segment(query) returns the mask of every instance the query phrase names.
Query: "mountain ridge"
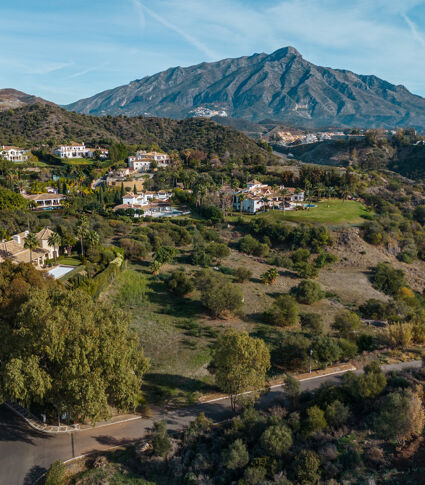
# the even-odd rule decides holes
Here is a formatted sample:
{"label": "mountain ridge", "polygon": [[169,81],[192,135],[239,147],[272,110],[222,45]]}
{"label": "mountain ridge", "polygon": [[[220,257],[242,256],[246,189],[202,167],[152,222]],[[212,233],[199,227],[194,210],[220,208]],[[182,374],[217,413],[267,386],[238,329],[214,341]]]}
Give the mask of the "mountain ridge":
{"label": "mountain ridge", "polygon": [[42,104],[53,106],[58,106],[54,103],[39,97],[25,93],[21,91],[11,88],[5,88],[0,90],[0,111],[24,107],[25,106],[36,104]]}
{"label": "mountain ridge", "polygon": [[153,75],[132,81],[128,84],[104,91],[64,107],[80,113],[99,115],[125,115],[129,116],[150,115],[175,118],[188,117],[194,109],[201,107],[225,110],[230,117],[256,122],[268,118],[309,128],[316,128],[328,125],[339,127],[384,127],[413,126],[420,129],[425,129],[425,99],[411,93],[404,86],[392,84],[373,75],[356,74],[348,70],[318,66],[309,62],[291,45],[269,54],[257,53],[250,56],[223,59],[215,62],[205,62],[189,67],[173,67]]}

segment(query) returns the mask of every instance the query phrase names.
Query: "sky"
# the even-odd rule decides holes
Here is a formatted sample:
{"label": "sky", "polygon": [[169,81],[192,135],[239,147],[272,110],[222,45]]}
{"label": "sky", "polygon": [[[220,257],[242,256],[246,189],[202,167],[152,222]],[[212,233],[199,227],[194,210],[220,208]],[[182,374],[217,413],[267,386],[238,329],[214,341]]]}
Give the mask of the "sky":
{"label": "sky", "polygon": [[351,70],[360,74],[374,74],[394,84],[403,84],[413,93],[425,96],[425,0],[0,0],[0,88],[14,88],[63,105],[175,66],[185,66],[263,52],[269,53],[291,44],[308,60],[319,65]]}

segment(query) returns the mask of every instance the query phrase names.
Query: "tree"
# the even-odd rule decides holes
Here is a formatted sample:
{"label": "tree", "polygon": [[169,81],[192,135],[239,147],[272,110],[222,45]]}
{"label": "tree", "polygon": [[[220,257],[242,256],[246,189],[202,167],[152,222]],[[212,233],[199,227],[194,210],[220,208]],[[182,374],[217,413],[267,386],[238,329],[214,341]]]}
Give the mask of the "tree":
{"label": "tree", "polygon": [[246,200],[247,197],[246,196],[244,193],[242,193],[237,196],[238,200],[239,207],[239,211],[242,212],[243,201]]}
{"label": "tree", "polygon": [[319,283],[314,281],[306,280],[302,280],[298,286],[292,288],[290,292],[296,299],[300,303],[309,305],[318,301],[324,296],[323,292]]}
{"label": "tree", "polygon": [[274,457],[279,458],[283,457],[289,450],[293,444],[292,431],[286,426],[281,424],[271,426],[264,431],[260,439],[260,443],[263,449]]}
{"label": "tree", "polygon": [[178,296],[182,297],[194,290],[194,285],[192,279],[188,276],[184,270],[180,269],[181,270],[176,270],[172,272],[166,282],[169,289],[171,291]]}
{"label": "tree", "polygon": [[243,283],[246,281],[250,280],[252,277],[252,271],[247,268],[243,267],[239,267],[234,270],[233,275],[237,282],[239,283]]}
{"label": "tree", "polygon": [[372,282],[374,287],[379,290],[386,294],[393,296],[397,294],[400,289],[406,285],[404,270],[392,268],[388,263],[378,263],[373,270]]}
{"label": "tree", "polygon": [[148,367],[148,361],[144,357],[137,337],[130,329],[124,312],[93,300],[89,295],[81,290],[66,290],[52,280],[42,286],[35,279],[33,286],[25,289],[25,297],[8,310],[7,306],[0,316],[3,345],[0,349],[0,393],[4,398],[20,402],[27,406],[35,402],[56,408],[59,415],[66,412],[75,419],[90,419],[94,421],[109,415],[109,405],[124,410],[134,408],[141,400],[141,380]]}
{"label": "tree", "polygon": [[62,485],[65,483],[66,471],[66,467],[59,459],[50,466],[45,479],[45,485]]}
{"label": "tree", "polygon": [[60,236],[57,232],[52,232],[49,236],[48,240],[48,244],[49,246],[54,248],[54,260],[56,265],[56,261],[58,254],[58,250],[55,248],[59,248],[62,242],[62,240]]}
{"label": "tree", "polygon": [[339,336],[346,338],[354,337],[353,336],[356,330],[360,327],[361,323],[360,317],[355,313],[350,311],[341,312],[336,315],[332,327],[333,329],[338,332]]}
{"label": "tree", "polygon": [[172,263],[175,258],[177,254],[175,247],[161,246],[155,253],[153,257],[154,261],[158,261],[161,265],[167,263]]}
{"label": "tree", "polygon": [[327,424],[324,411],[316,405],[307,409],[307,417],[305,422],[305,426],[304,430],[306,435],[310,435],[316,433],[316,432],[326,428]]}
{"label": "tree", "polygon": [[372,399],[378,396],[383,391],[386,386],[387,381],[380,367],[378,362],[374,361],[364,369],[364,374],[357,376],[354,373],[350,372],[344,375],[344,386],[354,399],[360,401],[367,399]]}
{"label": "tree", "polygon": [[424,410],[422,400],[418,394],[408,390],[401,390],[387,395],[381,405],[379,414],[374,423],[375,429],[378,435],[384,439],[395,440],[402,443],[412,438],[422,434],[424,426]]}
{"label": "tree", "polygon": [[415,326],[411,323],[400,323],[402,322],[392,324],[387,327],[387,331],[388,339],[392,347],[395,348],[406,349],[412,341],[414,336]]}
{"label": "tree", "polygon": [[218,387],[225,393],[230,395],[232,409],[235,411],[236,407],[236,399],[239,394],[248,391],[258,390],[264,387],[266,382],[266,374],[270,366],[270,354],[268,348],[263,340],[250,337],[247,332],[238,333],[233,329],[229,329],[219,336],[213,356],[213,366],[215,370],[215,377]]}
{"label": "tree", "polygon": [[269,285],[273,285],[276,280],[279,275],[279,274],[276,268],[270,268],[264,273],[260,276],[260,278],[264,284]]}
{"label": "tree", "polygon": [[341,356],[341,349],[336,339],[328,336],[329,335],[320,335],[314,339],[312,346],[314,358],[320,365],[325,366],[330,365],[339,360]]}
{"label": "tree", "polygon": [[292,326],[296,324],[298,320],[298,316],[299,310],[298,305],[295,299],[290,295],[280,295],[273,303],[270,309],[265,313],[265,317],[268,322],[274,325],[281,326]]}
{"label": "tree", "polygon": [[243,300],[242,293],[239,287],[229,282],[227,278],[218,273],[216,273],[211,270],[204,270],[197,276],[197,286],[201,293],[201,302],[214,316],[218,317],[222,315],[226,310],[231,311],[236,311],[242,306]]}
{"label": "tree", "polygon": [[309,278],[315,278],[318,276],[319,272],[318,268],[315,266],[307,262],[298,262],[293,266],[293,270],[297,272],[299,277],[304,279]]}
{"label": "tree", "polygon": [[316,313],[305,313],[300,315],[301,325],[302,330],[310,334],[310,335],[317,336],[323,334],[323,319],[321,315]]}
{"label": "tree", "polygon": [[227,245],[228,244],[217,242],[212,242],[208,245],[207,250],[207,252],[213,257],[218,260],[220,260],[230,255],[230,251]]}
{"label": "tree", "polygon": [[162,420],[154,423],[154,431],[152,443],[153,449],[154,454],[163,458],[166,458],[171,449],[171,442],[167,431],[166,424],[166,420]]}
{"label": "tree", "polygon": [[296,478],[297,478],[297,483],[304,485],[314,485],[318,480],[320,476],[319,471],[320,464],[320,460],[318,456],[314,451],[308,450],[303,450],[296,456],[294,465]]}
{"label": "tree", "polygon": [[80,243],[81,251],[81,255],[84,256],[84,250],[83,239],[86,238],[89,232],[89,222],[86,215],[82,214],[79,219],[76,226],[76,230],[77,238],[79,239]]}
{"label": "tree", "polygon": [[336,400],[329,404],[326,408],[325,415],[327,423],[332,427],[336,428],[346,423],[350,416],[350,411],[349,407],[345,405],[338,400]]}
{"label": "tree", "polygon": [[223,451],[222,456],[223,463],[225,467],[231,470],[236,470],[244,467],[248,464],[249,460],[249,454],[245,444],[241,439],[236,439],[229,447],[228,449]]}
{"label": "tree", "polygon": [[212,257],[207,251],[205,244],[196,244],[193,251],[192,256],[192,264],[201,266],[201,267],[205,268],[211,265],[212,263]]}
{"label": "tree", "polygon": [[30,253],[30,264],[33,264],[32,252],[38,248],[39,246],[39,242],[35,234],[33,233],[28,233],[25,239],[24,246],[24,248],[29,249]]}
{"label": "tree", "polygon": [[293,406],[295,406],[295,404],[300,394],[300,384],[299,380],[294,377],[290,374],[286,374],[285,379],[284,390],[285,392],[292,401]]}

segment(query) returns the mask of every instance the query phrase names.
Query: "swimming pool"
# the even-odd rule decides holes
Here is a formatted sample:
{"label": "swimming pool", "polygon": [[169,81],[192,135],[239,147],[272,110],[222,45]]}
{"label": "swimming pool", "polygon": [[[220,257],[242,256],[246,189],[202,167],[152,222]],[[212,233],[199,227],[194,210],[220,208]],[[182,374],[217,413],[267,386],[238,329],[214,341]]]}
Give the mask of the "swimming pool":
{"label": "swimming pool", "polygon": [[58,279],[64,276],[68,273],[72,271],[73,271],[74,267],[60,265],[48,271],[49,275],[53,276],[54,279]]}

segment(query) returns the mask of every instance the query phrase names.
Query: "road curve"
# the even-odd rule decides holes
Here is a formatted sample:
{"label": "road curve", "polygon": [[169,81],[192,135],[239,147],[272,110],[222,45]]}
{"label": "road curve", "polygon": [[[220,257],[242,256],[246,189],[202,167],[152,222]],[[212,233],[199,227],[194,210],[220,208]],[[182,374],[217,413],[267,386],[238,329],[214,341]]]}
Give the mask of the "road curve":
{"label": "road curve", "polygon": [[[140,419],[101,428],[97,428],[56,435],[42,434],[29,427],[24,421],[4,406],[0,406],[0,485],[30,485],[45,472],[52,462],[59,459],[64,461],[93,451],[105,449],[144,437],[153,426],[153,420],[165,419],[169,429],[179,430],[186,425],[202,412],[215,421],[223,420],[231,416],[230,403],[228,398],[210,403],[204,403],[166,413],[157,413],[150,419]],[[324,383],[339,383],[342,376],[333,375],[302,381],[301,386],[302,390],[315,390]],[[260,400],[260,406],[267,407],[282,398],[282,388],[278,387],[273,389]],[[407,363],[384,366],[384,371],[397,370],[422,366],[421,360]]]}

